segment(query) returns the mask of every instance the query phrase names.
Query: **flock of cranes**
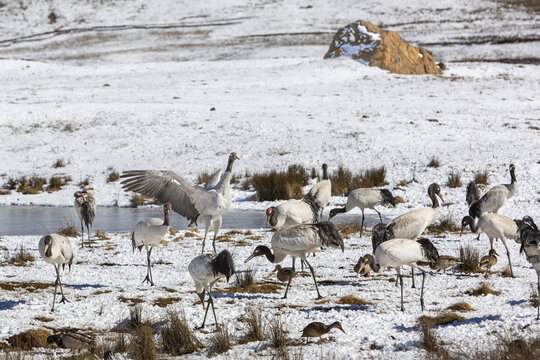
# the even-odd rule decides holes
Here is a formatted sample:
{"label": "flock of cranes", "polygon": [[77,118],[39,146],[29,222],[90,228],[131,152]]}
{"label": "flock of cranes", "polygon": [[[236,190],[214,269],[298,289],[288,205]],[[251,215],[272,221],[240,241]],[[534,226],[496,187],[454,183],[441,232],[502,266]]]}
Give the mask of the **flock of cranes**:
{"label": "flock of cranes", "polygon": [[[364,209],[371,209],[377,212],[380,222],[372,227],[372,252],[361,256],[354,270],[361,274],[369,275],[370,271],[380,272],[392,267],[397,273],[396,285],[401,284],[401,310],[404,311],[403,299],[404,295],[402,270],[404,266],[411,267],[413,288],[415,268],[422,272],[420,304],[424,310],[424,292],[426,272],[422,267],[428,266],[439,271],[460,263],[459,259],[439,254],[432,242],[425,238],[419,238],[426,228],[436,220],[440,211],[439,197],[444,202],[439,185],[432,183],[426,191],[432,203],[430,207],[413,210],[397,217],[387,224],[383,223],[381,214],[375,207],[381,205],[395,206],[395,198],[388,189],[357,189],[350,192],[345,207],[338,207],[330,210],[328,221],[322,221],[322,210],[330,204],[331,183],[327,175],[327,165],[323,164],[323,180],[315,184],[302,200],[291,200],[266,210],[267,222],[275,231],[271,239],[270,246],[258,245],[244,263],[263,255],[271,264],[280,264],[289,255],[292,259],[292,268],[283,268],[279,265],[274,270],[281,281],[287,281],[287,287],[282,298],[286,298],[295,272],[295,261],[298,257],[309,269],[314,281],[317,298],[321,298],[314,269],[306,255],[324,248],[337,248],[344,251],[344,241],[337,227],[329,220],[356,207],[360,208],[362,213],[361,231],[364,231]],[[154,198],[164,204],[164,219],[154,218],[139,222],[132,234],[132,249],[145,247],[147,252],[147,275],[143,281],[153,285],[150,256],[153,249],[169,232],[170,210],[174,211],[190,221],[190,226],[205,225],[201,254],[189,263],[188,270],[195,284],[195,289],[205,311],[202,327],[204,327],[210,306],[217,326],[212,288],[219,279],[224,278],[228,281],[235,272],[235,264],[229,251],[225,249],[217,254],[215,241],[221,227],[222,216],[231,206],[230,184],[232,168],[238,157],[233,151],[229,157],[225,171],[218,171],[206,187],[198,186],[172,171],[136,170],[123,172],[121,183],[125,191],[131,191]],[[467,201],[470,205],[469,214],[462,218],[462,231],[468,225],[472,232],[489,236],[491,250],[485,263],[487,276],[496,254],[493,245],[495,239],[500,239],[507,251],[508,263],[513,277],[510,254],[505,241],[512,239],[521,243],[521,250],[537,272],[540,292],[540,232],[532,218],[526,216],[521,220],[513,220],[496,212],[515,194],[517,187],[514,165],[510,165],[511,184],[498,185],[490,189],[471,183],[467,188]],[[62,294],[61,302],[67,301],[63,294],[60,271],[66,265],[71,266],[73,255],[69,240],[61,235],[49,234],[40,239],[39,248],[41,257],[55,266],[56,278],[52,312],[58,284]],[[81,229],[85,225],[88,233],[96,212],[92,190],[75,192],[75,208],[81,220]],[[204,254],[205,241],[210,228],[214,229],[213,254]],[[325,331],[338,326],[334,324],[329,327],[318,326]],[[206,294],[209,298],[205,307]]]}

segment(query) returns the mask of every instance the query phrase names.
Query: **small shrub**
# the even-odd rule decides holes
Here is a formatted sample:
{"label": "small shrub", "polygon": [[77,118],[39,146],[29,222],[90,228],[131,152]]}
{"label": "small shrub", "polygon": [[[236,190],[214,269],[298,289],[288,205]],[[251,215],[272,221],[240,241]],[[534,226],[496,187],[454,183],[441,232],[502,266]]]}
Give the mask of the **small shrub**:
{"label": "small shrub", "polygon": [[22,245],[21,245],[18,252],[14,255],[14,257],[9,260],[9,263],[16,266],[27,266],[28,261],[29,262],[33,262],[35,259],[33,255],[25,250]]}
{"label": "small shrub", "polygon": [[299,165],[290,165],[286,171],[279,171],[273,170],[269,172],[265,173],[254,174],[251,179],[251,184],[257,193],[258,201],[264,201],[284,200],[293,199],[301,199],[303,196],[302,187],[308,185],[308,180],[309,178],[306,169]]}
{"label": "small shrub", "polygon": [[49,183],[48,190],[49,192],[58,191],[64,186],[69,183],[73,179],[69,176],[53,176],[49,179]]}
{"label": "small shrub", "polygon": [[245,272],[235,273],[236,281],[236,287],[242,289],[246,290],[247,289],[255,283],[255,276],[254,278],[255,270],[251,268],[244,271]]}
{"label": "small shrub", "polygon": [[353,177],[349,186],[349,192],[355,189],[360,188],[367,188],[383,186],[389,184],[386,181],[386,170],[384,166],[378,168],[372,168],[364,171],[361,175]]}
{"label": "small shrub", "polygon": [[458,232],[461,230],[460,229],[454,221],[450,215],[445,215],[440,218],[440,220],[436,223],[438,224],[428,226],[428,229],[429,233],[438,234],[443,233],[454,232]]}
{"label": "small shrub", "polygon": [[245,178],[242,182],[240,187],[241,189],[242,190],[247,191],[251,189],[251,182],[249,178]]}
{"label": "small shrub", "polygon": [[450,358],[446,351],[437,338],[433,332],[431,326],[426,324],[421,324],[420,329],[422,333],[422,338],[421,342],[424,348],[428,354],[427,359],[437,359],[439,360],[444,359],[450,359]]}
{"label": "small shrub", "polygon": [[371,305],[372,303],[368,301],[359,298],[353,295],[349,295],[341,297],[337,303],[339,304],[356,305],[362,306]]}
{"label": "small shrub", "polygon": [[126,336],[124,333],[120,332],[121,333],[117,333],[117,334],[112,345],[113,352],[118,353],[125,353],[128,349],[128,344],[126,340]]}
{"label": "small shrub", "polygon": [[219,327],[218,331],[214,335],[212,339],[212,346],[209,352],[209,355],[221,354],[227,351],[232,348],[230,340],[229,335],[228,329],[226,325],[222,325],[224,326]]}
{"label": "small shrub", "polygon": [[474,182],[477,184],[481,184],[488,185],[488,172],[486,171],[482,171],[484,172],[475,172],[474,177]]}
{"label": "small shrub", "polygon": [[3,186],[7,188],[7,189],[14,190],[17,188],[18,181],[17,180],[13,178],[9,178],[7,183]]}
{"label": "small shrub", "polygon": [[435,326],[451,324],[455,321],[457,322],[461,322],[466,320],[466,318],[462,316],[455,313],[450,312],[446,312],[440,314],[436,316],[422,316],[418,319],[421,326],[431,326],[429,327]]}
{"label": "small shrub", "polygon": [[90,178],[88,177],[80,181],[78,185],[83,188],[87,187],[90,183]]}
{"label": "small shrub", "polygon": [[483,282],[477,288],[467,291],[466,293],[472,296],[484,296],[490,294],[497,296],[498,296],[502,293],[499,291],[493,290],[487,283]]}
{"label": "small shrub", "polygon": [[455,188],[462,187],[462,184],[460,180],[460,174],[461,173],[452,171],[448,176],[448,186],[451,188]]}
{"label": "small shrub", "polygon": [[350,185],[352,178],[352,172],[346,168],[340,165],[336,171],[329,175],[332,185],[332,194],[333,196],[341,194],[348,194]]}
{"label": "small shrub", "polygon": [[395,196],[394,198],[395,204],[400,204],[405,202],[406,201],[402,198],[404,197],[399,196]]}
{"label": "small shrub", "polygon": [[512,276],[511,272],[510,267],[507,266],[501,273],[501,276],[506,278],[511,277],[512,277]]}
{"label": "small shrub", "polygon": [[77,237],[81,236],[76,227],[73,225],[68,224],[65,228],[62,229],[57,233],[68,237]]}
{"label": "small shrub", "polygon": [[74,132],[75,130],[71,123],[70,125],[69,123],[67,124],[65,124],[62,130],[64,132]]}
{"label": "small shrub", "polygon": [[132,358],[136,360],[153,360],[157,358],[156,355],[155,343],[154,340],[152,327],[148,325],[143,325],[135,334],[130,342],[129,348],[129,352]]}
{"label": "small shrub", "polygon": [[132,196],[132,197],[130,200],[132,207],[136,207],[141,206],[146,204],[149,198],[143,195],[135,194],[135,192]]}
{"label": "small shrub", "polygon": [[47,337],[53,334],[46,330],[28,330],[21,333],[12,336],[6,339],[7,341],[13,348],[23,350],[31,350],[34,348],[49,348],[52,346],[47,343]]}
{"label": "small shrub", "polygon": [[136,306],[130,309],[130,313],[129,326],[130,329],[136,329],[140,328],[143,324],[142,313],[142,306],[140,305],[136,305]]}
{"label": "small shrub", "polygon": [[60,168],[65,167],[65,164],[64,159],[57,159],[55,163],[53,164],[53,168]]}
{"label": "small shrub", "polygon": [[107,183],[116,182],[118,179],[119,181],[120,176],[118,172],[113,170],[113,171],[110,172],[107,178]]}
{"label": "small shrub", "polygon": [[459,258],[462,263],[457,265],[456,270],[457,272],[468,273],[479,273],[484,272],[480,269],[479,264],[480,258],[479,251],[475,248],[469,245],[464,247],[460,245],[459,254]]}
{"label": "small shrub", "polygon": [[185,314],[182,310],[181,316],[176,312],[172,311],[168,311],[164,326],[162,327],[160,332],[162,339],[164,350],[171,355],[181,355],[194,353],[202,349],[203,345],[197,338],[186,321]]}
{"label": "small shrub", "polygon": [[287,342],[287,331],[284,327],[283,323],[280,317],[274,317],[270,325],[269,333],[270,341],[275,348],[279,350],[285,349]]}
{"label": "small shrub", "polygon": [[264,327],[262,313],[261,311],[258,311],[253,308],[249,308],[245,316],[245,323],[247,327],[247,332],[243,342],[261,341],[264,340]]}
{"label": "small shrub", "polygon": [[441,167],[440,166],[440,162],[438,158],[434,156],[429,160],[428,167],[437,168]]}
{"label": "small shrub", "polygon": [[359,222],[354,222],[350,223],[336,225],[340,234],[346,239],[348,239],[351,234],[359,233],[362,230]]}
{"label": "small shrub", "polygon": [[458,302],[446,308],[447,310],[458,311],[462,312],[475,311],[475,309],[471,307],[468,303],[464,302]]}

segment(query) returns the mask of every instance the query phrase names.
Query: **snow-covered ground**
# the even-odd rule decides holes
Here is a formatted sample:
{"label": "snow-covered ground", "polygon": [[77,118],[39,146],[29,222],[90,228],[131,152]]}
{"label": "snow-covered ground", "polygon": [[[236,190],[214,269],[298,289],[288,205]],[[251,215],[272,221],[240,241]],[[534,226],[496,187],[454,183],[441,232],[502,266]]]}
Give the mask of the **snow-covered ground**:
{"label": "snow-covered ground", "polygon": [[[508,165],[514,162],[520,190],[499,212],[516,219],[528,215],[540,220],[540,154],[540,91],[538,11],[500,1],[376,1],[210,1],[111,1],[0,1],[0,152],[1,156],[0,185],[20,176],[67,174],[74,180],[58,192],[27,195],[15,192],[0,196],[0,204],[70,206],[79,182],[89,177],[99,205],[128,205],[131,195],[123,192],[118,182],[105,182],[112,169],[172,169],[194,181],[200,173],[223,168],[232,150],[240,156],[233,169],[237,176],[297,164],[318,168],[325,161],[332,172],[341,164],[354,171],[385,165],[389,188],[406,202],[382,212],[390,218],[428,204],[427,187],[432,181],[440,184],[447,204],[441,211],[458,222],[466,213],[464,188],[451,189],[446,185],[449,172],[458,171],[464,184],[471,180],[475,171],[488,171],[490,185],[509,182]],[[296,278],[288,301],[281,300],[279,294],[217,297],[218,316],[229,325],[234,340],[242,335],[242,325],[235,319],[249,306],[260,306],[269,317],[281,312],[293,337],[310,320],[341,320],[348,334],[334,333],[336,343],[310,345],[302,350],[306,359],[336,353],[337,358],[417,358],[423,355],[415,325],[419,315],[418,290],[406,289],[406,313],[398,311],[399,291],[389,282],[376,280],[394,277],[388,272],[373,279],[357,279],[350,269],[359,256],[369,251],[369,239],[356,234],[346,241],[345,253],[329,250],[313,259],[320,280],[335,280],[338,284],[320,286],[327,303],[316,304],[310,277]],[[109,330],[129,315],[128,306],[117,297],[143,297],[146,315],[157,319],[167,309],[152,305],[155,298],[177,296],[182,299],[168,308],[185,309],[190,324],[198,324],[203,317],[186,268],[201,243],[187,237],[154,250],[154,256],[172,264],[155,266],[159,286],[151,289],[138,283],[144,276],[144,256],[132,255],[127,234],[111,234],[112,238],[89,251],[76,249],[75,271],[64,276],[71,301],[49,314],[52,288],[36,291],[3,291],[0,300],[0,340],[29,328],[39,328],[38,314],[53,318],[52,326],[73,326]],[[465,300],[477,310],[466,314],[467,322],[435,329],[445,343],[466,349],[484,345],[504,329],[525,336],[539,331],[528,299],[536,276],[514,242],[510,243],[517,279],[493,275],[488,282],[502,295],[477,298],[463,294],[483,280],[476,276],[439,275],[428,277],[425,314],[436,314],[457,301]],[[361,19],[400,33],[407,41],[425,46],[449,67],[441,76],[398,76],[345,58],[321,60],[337,28]],[[0,282],[36,281],[53,283],[53,269],[38,258],[30,267],[1,266]],[[441,253],[455,255],[460,244],[471,244],[487,254],[488,241],[448,234],[445,238],[433,238]],[[0,237],[1,252],[12,254],[21,244],[37,256],[37,237]],[[254,191],[233,190],[233,209],[264,209],[270,204],[249,201]],[[247,269],[243,262],[255,244],[269,243],[269,233],[262,240],[248,239],[249,247],[236,247],[224,242],[218,246],[233,249],[238,270]],[[270,348],[253,344],[238,345],[221,358],[271,354]],[[374,303],[363,309],[335,304],[339,297],[350,293]],[[272,265],[257,259],[258,279],[267,281]],[[501,271],[506,262],[502,246],[497,244],[501,258],[495,270]],[[441,160],[439,169],[426,166],[433,155]],[[465,61],[471,59],[513,61],[518,64]],[[57,159],[64,159],[66,167],[52,168]],[[417,181],[403,187],[397,184],[414,177]],[[212,334],[197,333],[207,344]],[[343,204],[346,199],[334,196],[333,204]],[[52,11],[57,16],[54,23],[48,17]],[[381,350],[368,350],[374,342]],[[98,289],[111,291],[92,296]],[[97,316],[102,305],[109,309]],[[235,242],[247,237],[237,234]]]}

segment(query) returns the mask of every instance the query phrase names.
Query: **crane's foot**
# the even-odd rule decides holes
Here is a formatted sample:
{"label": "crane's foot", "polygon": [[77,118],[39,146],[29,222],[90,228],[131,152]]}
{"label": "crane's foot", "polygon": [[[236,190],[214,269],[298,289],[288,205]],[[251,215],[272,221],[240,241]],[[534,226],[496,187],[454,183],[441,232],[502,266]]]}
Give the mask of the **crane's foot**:
{"label": "crane's foot", "polygon": [[143,281],[141,282],[143,283],[148,282],[146,283],[150,283],[151,286],[154,286],[154,284],[152,280],[150,279],[148,275],[147,275]]}
{"label": "crane's foot", "polygon": [[317,300],[319,300],[323,298],[320,294],[319,294],[316,299]]}
{"label": "crane's foot", "polygon": [[64,303],[69,302],[63,295],[62,298],[59,302],[60,303]]}

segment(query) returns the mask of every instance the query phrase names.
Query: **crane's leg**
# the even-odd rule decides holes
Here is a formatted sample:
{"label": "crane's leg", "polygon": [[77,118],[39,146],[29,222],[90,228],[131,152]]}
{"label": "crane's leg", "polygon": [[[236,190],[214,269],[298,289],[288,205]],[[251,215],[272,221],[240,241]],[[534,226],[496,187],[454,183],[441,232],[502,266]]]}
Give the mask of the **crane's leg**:
{"label": "crane's leg", "polygon": [[424,297],[423,299],[424,292],[424,288],[426,273],[423,269],[419,268],[422,272],[422,280],[421,295],[420,299],[421,307],[422,312],[424,309]]}
{"label": "crane's leg", "polygon": [[152,278],[151,267],[151,262],[150,258],[153,247],[150,247],[150,250],[147,250],[147,274],[144,280],[143,279],[143,283],[146,282],[150,283],[151,286],[155,286],[154,285]]}
{"label": "crane's leg", "polygon": [[208,303],[206,309],[205,314],[201,328],[204,328],[205,323],[208,312],[208,311],[210,308],[211,305],[213,313],[215,319],[216,329],[218,326],[217,319],[216,317],[215,310],[213,302],[213,298],[210,291],[207,290],[209,296]]}
{"label": "crane's leg", "polygon": [[60,286],[62,298],[61,297],[60,303],[64,303],[69,301],[65,298],[63,291],[63,289],[60,276],[60,265],[58,265],[57,273],[59,286]]}
{"label": "crane's leg", "polygon": [[205,295],[205,291],[204,288],[202,292],[197,294],[201,301],[203,308],[204,311],[205,309],[204,301]]}
{"label": "crane's leg", "polygon": [[412,283],[412,287],[410,288],[415,288],[414,270],[414,267],[411,267],[411,271]]}
{"label": "crane's leg", "polygon": [[81,247],[84,247],[84,229],[83,222],[82,218],[80,219],[81,225]]}
{"label": "crane's leg", "polygon": [[381,214],[377,209],[373,208],[373,210],[375,210],[379,216],[380,220],[381,224],[382,222],[382,218]]}
{"label": "crane's leg", "polygon": [[210,303],[212,307],[213,315],[214,316],[216,329],[220,328],[219,327],[217,320],[216,314],[215,311],[214,303],[213,298],[211,294],[211,292],[209,292],[209,297]]}
{"label": "crane's leg", "polygon": [[283,299],[286,299],[287,297],[288,290],[290,286],[291,282],[295,269],[295,257],[292,257],[292,273],[290,277],[289,278],[286,289],[285,293],[283,297]]}
{"label": "crane's leg", "polygon": [[400,269],[398,267],[396,270],[400,281],[401,291],[401,311],[404,311],[403,298],[403,287],[404,289],[403,283],[403,279],[400,273]]}
{"label": "crane's leg", "polygon": [[59,265],[54,264],[55,269],[57,276],[56,275],[55,286],[53,298],[53,302],[51,310],[52,313],[54,310],[55,300],[56,296],[57,288],[59,281]]}
{"label": "crane's leg", "polygon": [[[537,298],[540,299],[540,276],[540,271],[537,271],[538,283],[538,289]],[[539,320],[540,318],[540,301],[539,299],[539,303],[537,305],[537,320]]]}
{"label": "crane's leg", "polygon": [[362,236],[364,227],[364,222],[365,218],[364,214],[364,210],[363,208],[361,209],[362,215],[361,227],[360,236]]}
{"label": "crane's leg", "polygon": [[201,255],[204,254],[205,242],[207,236],[211,223],[211,221],[206,221],[205,224],[205,234],[203,239]]}
{"label": "crane's leg", "polygon": [[90,235],[89,224],[86,224],[87,230],[87,237],[88,245],[90,248],[91,243],[90,245]]}
{"label": "crane's leg", "polygon": [[[488,273],[490,269],[491,265],[492,253],[491,251],[489,252],[489,256],[488,263],[486,269],[485,278],[489,277],[488,276]],[[492,250],[493,250],[493,239],[490,238],[490,250]]]}
{"label": "crane's leg", "polygon": [[221,227],[222,220],[220,216],[219,219],[213,221],[214,234],[213,243],[212,242],[214,253],[217,253],[215,245],[216,239]]}
{"label": "crane's leg", "polygon": [[514,278],[514,276],[511,262],[509,250],[506,243],[506,239],[501,239],[505,248],[507,253],[508,261],[510,269],[511,277]]}
{"label": "crane's leg", "polygon": [[313,278],[315,284],[317,295],[318,296],[317,299],[321,299],[322,297],[319,292],[318,287],[315,276],[314,271],[312,267],[306,259],[305,262],[309,268]]}

